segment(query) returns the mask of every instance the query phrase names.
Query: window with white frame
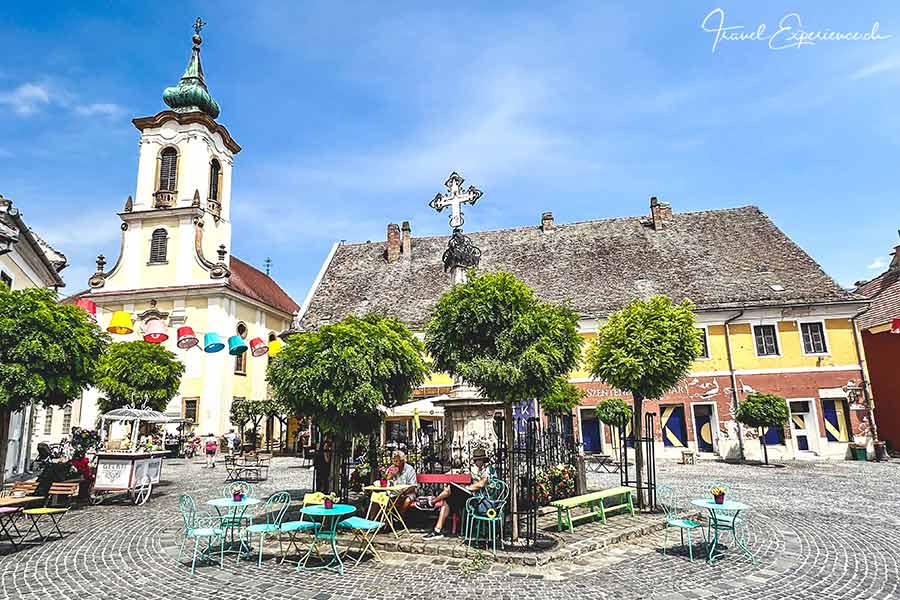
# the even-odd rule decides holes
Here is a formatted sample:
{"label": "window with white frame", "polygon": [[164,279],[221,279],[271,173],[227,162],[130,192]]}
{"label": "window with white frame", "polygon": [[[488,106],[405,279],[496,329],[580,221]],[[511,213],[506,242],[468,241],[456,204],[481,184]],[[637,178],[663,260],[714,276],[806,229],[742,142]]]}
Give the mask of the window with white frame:
{"label": "window with white frame", "polygon": [[757,325],[753,327],[757,356],[773,356],[779,354],[776,326],[773,324]]}
{"label": "window with white frame", "polygon": [[44,415],[44,426],[43,435],[48,436],[52,434],[52,421],[53,411],[56,409],[46,408]]}
{"label": "window with white frame", "polygon": [[800,323],[803,347],[806,354],[823,354],[827,353],[827,345],[825,335],[824,324],[821,322]]}
{"label": "window with white frame", "polygon": [[67,435],[70,433],[72,416],[72,409],[71,405],[65,407],[63,414],[63,435]]}
{"label": "window with white frame", "polygon": [[708,343],[708,332],[706,328],[697,328],[698,333],[701,343],[701,350],[699,358],[704,359],[710,358],[709,348]]}

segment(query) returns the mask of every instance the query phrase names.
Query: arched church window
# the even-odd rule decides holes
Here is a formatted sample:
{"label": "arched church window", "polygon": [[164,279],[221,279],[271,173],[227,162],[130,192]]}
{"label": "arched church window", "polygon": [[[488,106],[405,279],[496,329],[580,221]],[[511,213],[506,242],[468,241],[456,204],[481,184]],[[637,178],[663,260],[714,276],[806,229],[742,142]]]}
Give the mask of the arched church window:
{"label": "arched church window", "polygon": [[167,191],[172,192],[176,191],[177,175],[177,163],[178,159],[177,150],[172,147],[168,147],[162,150],[160,157],[160,165],[159,174],[158,191]]}
{"label": "arched church window", "polygon": [[[234,374],[246,375],[247,357],[248,352],[243,352],[235,357],[235,365]],[[236,332],[242,339],[246,339],[248,331],[247,325],[243,322],[239,322],[236,328]]]}
{"label": "arched church window", "polygon": [[219,201],[219,196],[221,173],[221,167],[219,161],[216,159],[212,159],[210,167],[209,194],[209,199]]}
{"label": "arched church window", "polygon": [[167,259],[167,243],[168,239],[167,232],[164,228],[159,228],[154,230],[151,237],[150,258],[149,263],[165,263]]}

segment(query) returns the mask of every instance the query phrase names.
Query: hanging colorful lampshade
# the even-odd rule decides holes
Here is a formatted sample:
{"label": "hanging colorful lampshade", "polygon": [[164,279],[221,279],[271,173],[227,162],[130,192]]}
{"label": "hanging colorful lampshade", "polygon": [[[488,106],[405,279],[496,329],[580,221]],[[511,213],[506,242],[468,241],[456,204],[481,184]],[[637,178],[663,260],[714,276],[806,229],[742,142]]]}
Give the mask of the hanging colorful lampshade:
{"label": "hanging colorful lampshade", "polygon": [[274,356],[281,352],[283,348],[283,342],[276,338],[275,340],[271,340],[268,344],[268,352],[269,356]]}
{"label": "hanging colorful lampshade", "polygon": [[248,347],[245,341],[238,335],[234,335],[229,338],[228,342],[229,348],[229,354],[236,356],[242,354],[247,351]]}
{"label": "hanging colorful lampshade", "polygon": [[188,326],[178,327],[177,334],[177,346],[182,349],[186,350],[198,345],[199,341],[193,329]]}
{"label": "hanging colorful lampshade", "polygon": [[204,337],[204,351],[208,353],[213,353],[221,351],[225,346],[218,333],[212,332],[207,332]]}
{"label": "hanging colorful lampshade", "polygon": [[75,301],[75,305],[85,310],[92,319],[96,321],[96,303],[91,300],[82,298]]}
{"label": "hanging colorful lampshade", "polygon": [[891,328],[890,332],[893,334],[900,334],[900,318],[893,318],[891,324]]}
{"label": "hanging colorful lampshade", "polygon": [[106,330],[110,333],[120,335],[127,335],[133,333],[133,323],[131,314],[126,311],[115,311]]}
{"label": "hanging colorful lampshade", "polygon": [[159,319],[152,319],[145,325],[143,339],[147,342],[158,344],[166,341],[169,337],[166,330],[166,327],[163,321]]}
{"label": "hanging colorful lampshade", "polygon": [[255,357],[259,357],[265,355],[269,351],[268,347],[261,338],[257,337],[250,340],[249,345],[251,354]]}

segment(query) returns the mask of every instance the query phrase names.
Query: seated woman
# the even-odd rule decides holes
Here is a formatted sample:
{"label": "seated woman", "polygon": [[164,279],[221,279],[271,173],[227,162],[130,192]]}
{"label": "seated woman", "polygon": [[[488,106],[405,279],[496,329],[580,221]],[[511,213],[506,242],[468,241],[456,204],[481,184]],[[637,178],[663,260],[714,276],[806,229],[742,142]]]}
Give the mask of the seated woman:
{"label": "seated woman", "polygon": [[428,501],[433,506],[440,504],[439,514],[434,530],[424,535],[422,539],[431,540],[443,538],[442,529],[447,518],[452,512],[458,513],[462,511],[466,503],[474,494],[488,483],[491,475],[491,470],[486,452],[483,448],[478,448],[473,453],[472,457],[473,463],[469,470],[473,482],[465,486],[453,483],[445,486],[441,493]]}

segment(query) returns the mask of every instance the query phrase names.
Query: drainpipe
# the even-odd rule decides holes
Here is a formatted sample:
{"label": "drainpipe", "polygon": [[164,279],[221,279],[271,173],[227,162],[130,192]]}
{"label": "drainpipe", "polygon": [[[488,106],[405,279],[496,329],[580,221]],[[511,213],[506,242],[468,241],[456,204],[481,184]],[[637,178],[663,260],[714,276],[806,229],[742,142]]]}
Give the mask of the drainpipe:
{"label": "drainpipe", "polygon": [[[724,322],[726,347],[730,374],[733,399],[733,414],[739,406],[739,397],[737,387],[737,382],[730,340],[729,324],[743,315],[745,311],[741,310]],[[744,461],[744,449],[741,423],[735,421],[737,428],[738,439],[740,459]]]}
{"label": "drainpipe", "polygon": [[862,387],[874,443],[879,441],[876,423],[874,417],[874,408],[870,390],[870,384],[867,375],[867,366],[858,325],[857,318],[870,308],[866,306],[850,318],[852,324],[852,328],[861,376]]}

